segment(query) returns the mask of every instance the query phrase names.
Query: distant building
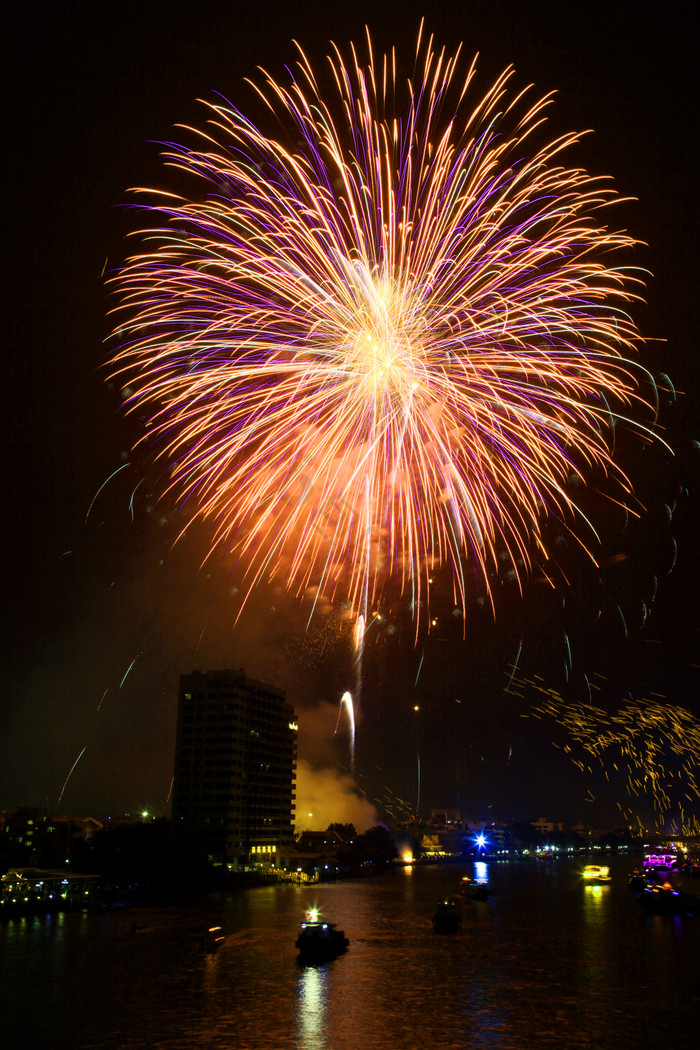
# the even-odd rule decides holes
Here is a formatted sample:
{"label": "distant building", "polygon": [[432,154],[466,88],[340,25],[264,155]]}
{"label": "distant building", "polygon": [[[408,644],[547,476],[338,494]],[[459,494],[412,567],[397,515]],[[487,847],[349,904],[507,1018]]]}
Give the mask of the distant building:
{"label": "distant building", "polygon": [[460,810],[447,808],[431,809],[431,815],[428,823],[436,827],[445,827],[443,828],[458,826],[462,826],[462,819]]}
{"label": "distant building", "polygon": [[0,816],[0,832],[2,836],[4,848],[14,854],[21,855],[18,851],[22,851],[28,864],[32,862],[43,845],[48,835],[52,834],[54,830],[48,808],[40,807],[23,806],[10,813],[3,812]]}
{"label": "distant building", "polygon": [[336,830],[316,831],[307,830],[302,833],[297,840],[294,850],[291,856],[291,865],[299,872],[311,877],[317,878],[321,875],[336,874],[340,867],[339,854],[351,843],[344,839]]}
{"label": "distant building", "polygon": [[346,841],[336,830],[316,831],[307,830],[301,833],[296,844],[296,849],[303,852],[315,852],[321,855],[333,855],[347,845]]}
{"label": "distant building", "polygon": [[267,684],[247,678],[243,671],[221,670],[183,675],[180,680],[172,811],[173,829],[177,838],[201,845],[212,864],[238,869],[245,867],[288,867],[293,838],[297,729],[295,714],[284,693]]}
{"label": "distant building", "polygon": [[536,821],[531,822],[531,825],[540,835],[551,834],[558,832],[562,833],[566,831],[566,825],[560,822],[551,821],[543,817],[541,817]]}
{"label": "distant building", "polygon": [[0,813],[0,855],[10,864],[34,865],[39,862],[52,864],[65,863],[72,859],[76,844],[81,841],[89,841],[93,834],[103,828],[102,822],[90,817],[51,816],[47,807],[36,807],[24,806],[11,813]]}

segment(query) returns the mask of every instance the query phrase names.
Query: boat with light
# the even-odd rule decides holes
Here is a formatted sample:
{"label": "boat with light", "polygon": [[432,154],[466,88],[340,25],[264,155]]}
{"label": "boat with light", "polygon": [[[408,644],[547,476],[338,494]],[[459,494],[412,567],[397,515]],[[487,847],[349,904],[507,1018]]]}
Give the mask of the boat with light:
{"label": "boat with light", "polygon": [[455,897],[450,897],[439,901],[432,920],[433,926],[437,933],[453,933],[458,932],[461,927],[461,911],[459,902]]}
{"label": "boat with light", "polygon": [[205,934],[200,940],[200,944],[203,950],[212,951],[223,945],[225,939],[223,929],[219,926],[212,926],[207,930]]}
{"label": "boat with light", "polygon": [[598,884],[607,883],[611,881],[609,866],[593,864],[584,866],[583,875],[584,882],[591,884]]}
{"label": "boat with light", "polygon": [[460,885],[460,891],[462,896],[466,899],[481,901],[485,901],[490,898],[491,892],[486,882],[476,882],[469,876],[463,876]]}
{"label": "boat with light", "polygon": [[644,866],[646,870],[667,871],[675,871],[678,869],[679,859],[676,853],[661,851],[657,850],[646,853],[644,859]]}
{"label": "boat with light", "polygon": [[307,912],[300,928],[295,944],[299,952],[299,959],[303,962],[322,962],[330,960],[345,952],[349,945],[349,940],[345,935],[344,931],[338,930],[336,924],[320,920],[316,908]]}
{"label": "boat with light", "polygon": [[649,881],[645,872],[635,867],[628,877],[628,888],[634,892],[638,892],[644,889],[648,885]]}
{"label": "boat with light", "polygon": [[671,884],[667,882],[662,884],[649,885],[639,894],[637,898],[646,912],[651,915],[678,915],[693,916],[700,915],[700,899],[673,888]]}

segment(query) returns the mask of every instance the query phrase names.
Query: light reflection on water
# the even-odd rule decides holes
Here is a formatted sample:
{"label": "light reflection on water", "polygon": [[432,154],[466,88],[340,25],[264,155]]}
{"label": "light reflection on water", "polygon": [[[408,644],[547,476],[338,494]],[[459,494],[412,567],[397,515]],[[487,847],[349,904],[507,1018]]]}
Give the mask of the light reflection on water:
{"label": "light reflection on water", "polygon": [[325,1048],[325,1023],[326,999],[328,992],[328,968],[324,966],[308,966],[303,968],[299,978],[296,1018],[297,1041],[301,1047]]}
{"label": "light reflection on water", "polygon": [[488,883],[488,864],[483,861],[478,861],[474,863],[474,877],[476,882],[481,883]]}
{"label": "light reflection on water", "polygon": [[[603,886],[583,885],[576,861],[538,863],[534,860],[508,864],[456,864],[402,869],[382,878],[315,887],[273,886],[211,899],[206,905],[93,915],[84,913],[20,919],[0,925],[0,1017],[13,1047],[65,1050],[105,1050],[209,1048],[259,1050],[449,1050],[459,1047],[495,1047],[511,1050],[547,1047],[618,1049],[657,1047],[659,1030],[673,1047],[695,1046],[691,1035],[697,1012],[696,982],[700,973],[700,920],[647,918],[626,887],[627,860],[612,864],[613,881]],[[294,945],[299,920],[311,905],[344,928],[351,941],[349,952],[326,966],[300,967]],[[494,895],[487,903],[464,898],[462,932],[449,937],[434,933],[431,919],[437,899],[457,892],[464,873],[479,881],[487,879]],[[227,936],[220,950],[210,954],[200,951],[198,938],[210,924],[221,924]]]}

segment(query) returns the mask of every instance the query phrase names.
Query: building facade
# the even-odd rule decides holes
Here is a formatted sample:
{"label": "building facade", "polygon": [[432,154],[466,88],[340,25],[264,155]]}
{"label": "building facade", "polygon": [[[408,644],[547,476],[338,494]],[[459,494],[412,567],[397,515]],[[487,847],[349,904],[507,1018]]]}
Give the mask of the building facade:
{"label": "building facade", "polygon": [[235,870],[248,867],[288,867],[293,844],[297,730],[295,714],[284,693],[267,684],[246,677],[244,671],[224,670],[184,674],[180,680],[172,813],[174,833],[179,840],[199,844],[213,865],[225,865]]}

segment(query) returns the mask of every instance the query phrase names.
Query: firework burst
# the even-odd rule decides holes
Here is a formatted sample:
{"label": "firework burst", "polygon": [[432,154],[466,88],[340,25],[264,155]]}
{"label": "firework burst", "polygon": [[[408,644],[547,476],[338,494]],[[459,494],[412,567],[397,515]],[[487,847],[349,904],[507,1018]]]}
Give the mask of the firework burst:
{"label": "firework burst", "polygon": [[[467,567],[485,587],[506,558],[520,579],[547,556],[542,523],[549,517],[573,525],[582,515],[572,494],[592,470],[617,478],[621,502],[631,487],[612,461],[612,432],[620,419],[652,419],[641,392],[644,372],[632,363],[640,335],[627,312],[640,284],[617,260],[634,239],[605,225],[600,216],[617,197],[609,184],[560,160],[579,137],[573,133],[538,145],[548,99],[511,93],[512,70],[506,70],[483,95],[474,90],[475,62],[462,73],[459,52],[450,58],[419,35],[413,78],[404,83],[393,56],[358,58],[354,48],[347,64],[335,48],[323,86],[303,52],[287,87],[263,73],[254,87],[265,108],[259,127],[227,102],[209,103],[209,121],[190,147],[171,145],[164,154],[196,187],[190,196],[151,193],[145,210],[158,221],[141,235],[142,248],[113,280],[118,294],[119,348],[111,362],[130,410],[146,413],[143,436],[167,462],[168,483],[192,516],[213,521],[212,540],[244,560],[251,584],[281,576],[290,587],[348,599],[363,616],[390,584],[417,609],[427,603],[430,574],[437,565],[451,565],[456,600],[464,604]],[[592,526],[583,548],[596,549]]]}

